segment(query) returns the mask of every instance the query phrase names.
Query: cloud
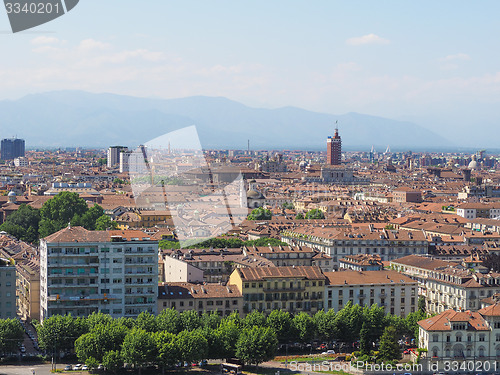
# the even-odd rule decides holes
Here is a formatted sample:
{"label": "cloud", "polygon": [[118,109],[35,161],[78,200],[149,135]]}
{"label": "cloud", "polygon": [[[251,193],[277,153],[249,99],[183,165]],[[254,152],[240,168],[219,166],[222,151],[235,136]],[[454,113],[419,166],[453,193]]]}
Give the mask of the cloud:
{"label": "cloud", "polygon": [[54,37],[39,36],[31,40],[31,43],[37,45],[54,44],[59,42],[59,39]]}
{"label": "cloud", "polygon": [[346,44],[354,46],[369,44],[389,44],[390,42],[389,40],[381,37],[372,33],[359,37],[353,37],[346,40]]}
{"label": "cloud", "polygon": [[470,55],[463,53],[456,53],[458,54],[449,55],[445,57],[439,59],[439,61],[446,62],[459,60],[460,61],[464,61],[471,60],[471,59]]}

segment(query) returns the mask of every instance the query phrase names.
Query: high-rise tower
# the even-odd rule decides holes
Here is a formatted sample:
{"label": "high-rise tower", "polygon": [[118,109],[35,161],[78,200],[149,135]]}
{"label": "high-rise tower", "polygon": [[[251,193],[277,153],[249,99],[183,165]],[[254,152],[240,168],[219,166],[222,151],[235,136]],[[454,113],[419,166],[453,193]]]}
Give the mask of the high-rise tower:
{"label": "high-rise tower", "polygon": [[341,138],[338,133],[338,127],[336,127],[334,137],[329,136],[327,140],[327,165],[341,165],[341,152],[342,154],[341,145]]}

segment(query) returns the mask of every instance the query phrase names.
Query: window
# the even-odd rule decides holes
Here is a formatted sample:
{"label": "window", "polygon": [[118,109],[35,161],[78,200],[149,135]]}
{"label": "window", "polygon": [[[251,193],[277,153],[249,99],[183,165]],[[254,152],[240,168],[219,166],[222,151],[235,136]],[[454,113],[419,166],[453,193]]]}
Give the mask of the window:
{"label": "window", "polygon": [[432,341],[434,342],[438,342],[438,336],[437,334],[433,334],[432,337]]}
{"label": "window", "polygon": [[485,334],[480,334],[479,336],[479,340],[480,342],[484,342],[485,340]]}

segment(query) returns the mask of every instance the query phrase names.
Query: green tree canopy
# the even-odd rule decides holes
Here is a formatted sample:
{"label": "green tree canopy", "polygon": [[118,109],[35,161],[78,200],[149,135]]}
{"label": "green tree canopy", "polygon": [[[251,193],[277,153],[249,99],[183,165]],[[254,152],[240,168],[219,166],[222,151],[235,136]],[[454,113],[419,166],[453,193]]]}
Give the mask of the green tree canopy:
{"label": "green tree canopy", "polygon": [[5,222],[0,226],[0,230],[8,233],[23,241],[31,243],[37,243],[38,239],[38,235],[40,218],[40,211],[25,204],[21,204],[18,209],[8,216]]}
{"label": "green tree canopy", "polygon": [[272,214],[270,210],[260,207],[253,210],[252,211],[250,215],[248,215],[247,219],[250,220],[271,220],[272,216]]}
{"label": "green tree canopy", "polygon": [[256,365],[274,358],[278,342],[275,332],[271,328],[254,326],[255,327],[244,329],[241,333],[236,344],[236,357],[248,364],[254,364]]}
{"label": "green tree canopy", "polygon": [[185,330],[180,332],[177,336],[176,339],[180,355],[180,360],[191,363],[206,358],[207,353],[208,345],[207,339],[205,338],[201,329],[195,329],[197,330],[189,331]]}
{"label": "green tree canopy", "polygon": [[305,219],[324,219],[325,217],[324,212],[319,209],[313,209],[309,211],[308,211],[305,216]]}
{"label": "green tree canopy", "polygon": [[16,352],[19,345],[23,342],[24,336],[24,331],[20,323],[17,319],[5,319],[0,321],[0,353],[5,353]]}
{"label": "green tree canopy", "polygon": [[157,357],[156,351],[157,345],[152,334],[142,329],[134,328],[125,336],[121,351],[121,356],[124,362],[132,364],[137,368],[139,368],[139,374],[142,367],[148,363],[154,361]]}
{"label": "green tree canopy", "polygon": [[279,341],[285,342],[292,338],[293,334],[292,323],[292,318],[291,314],[287,311],[281,310],[273,310],[267,318],[267,325],[273,329],[276,334]]}
{"label": "green tree canopy", "polygon": [[379,355],[380,359],[384,361],[389,361],[401,358],[401,355],[399,345],[398,343],[396,329],[392,326],[390,326],[385,328],[382,336],[380,340],[380,344]]}

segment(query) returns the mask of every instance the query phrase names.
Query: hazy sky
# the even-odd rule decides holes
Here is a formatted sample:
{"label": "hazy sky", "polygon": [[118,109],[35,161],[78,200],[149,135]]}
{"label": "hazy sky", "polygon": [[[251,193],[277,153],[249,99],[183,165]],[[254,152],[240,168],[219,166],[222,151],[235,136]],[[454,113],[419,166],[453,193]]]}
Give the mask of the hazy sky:
{"label": "hazy sky", "polygon": [[476,123],[495,128],[500,116],[500,21],[500,2],[496,1],[317,1],[270,0],[262,1],[82,0],[76,8],[61,18],[25,33],[11,34],[6,12],[0,12],[0,39],[2,46],[0,65],[0,99],[14,99],[26,94],[59,89],[77,89],[152,97],[170,98],[197,95],[223,96],[251,105],[271,108],[290,105],[317,111],[339,114],[351,111],[394,118],[412,119],[441,133],[455,129],[463,133],[467,125]]}

